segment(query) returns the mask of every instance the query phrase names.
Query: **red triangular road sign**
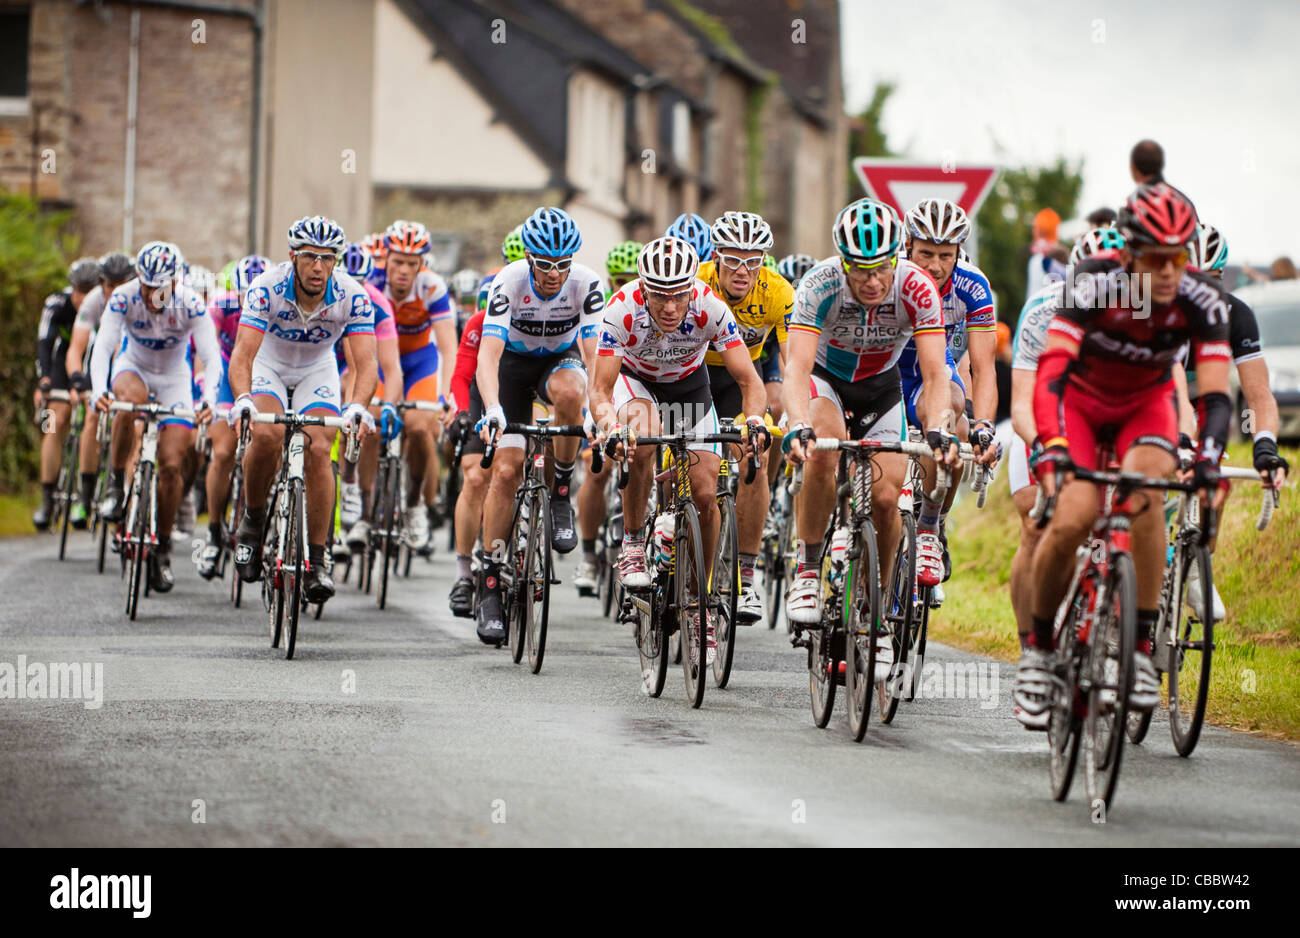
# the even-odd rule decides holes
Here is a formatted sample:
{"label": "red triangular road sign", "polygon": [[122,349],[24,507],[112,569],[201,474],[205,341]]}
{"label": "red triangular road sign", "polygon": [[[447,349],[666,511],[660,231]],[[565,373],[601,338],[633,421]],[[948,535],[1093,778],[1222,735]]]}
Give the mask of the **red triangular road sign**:
{"label": "red triangular road sign", "polygon": [[901,216],[922,198],[943,198],[957,203],[973,218],[994,184],[999,170],[993,166],[969,166],[949,167],[921,164],[906,159],[858,157],[853,160],[853,168],[869,196],[891,205]]}

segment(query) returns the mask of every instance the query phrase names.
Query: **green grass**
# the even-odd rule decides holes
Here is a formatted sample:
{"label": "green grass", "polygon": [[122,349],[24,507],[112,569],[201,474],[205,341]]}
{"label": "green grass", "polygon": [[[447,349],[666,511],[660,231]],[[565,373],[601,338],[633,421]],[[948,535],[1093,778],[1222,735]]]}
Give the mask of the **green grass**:
{"label": "green grass", "polygon": [[33,487],[28,491],[16,494],[0,494],[0,537],[8,537],[34,534],[35,530],[31,522],[31,516],[39,502],[39,488]]}
{"label": "green grass", "polygon": [[[1215,626],[1215,656],[1206,718],[1217,724],[1300,741],[1300,617],[1293,587],[1300,578],[1300,499],[1293,484],[1284,490],[1268,530],[1260,533],[1254,527],[1260,504],[1258,488],[1237,482],[1222,520],[1213,567],[1215,581],[1228,611],[1228,618]],[[1002,471],[981,511],[969,497],[954,509],[947,528],[954,573],[945,588],[948,599],[931,621],[929,633],[939,641],[1008,661],[1017,660],[1019,649],[1009,595],[1009,566],[1018,542],[1018,520]],[[1250,445],[1242,443],[1229,446],[1228,464],[1250,466]],[[1300,466],[1300,450],[1283,450],[1291,466]]]}

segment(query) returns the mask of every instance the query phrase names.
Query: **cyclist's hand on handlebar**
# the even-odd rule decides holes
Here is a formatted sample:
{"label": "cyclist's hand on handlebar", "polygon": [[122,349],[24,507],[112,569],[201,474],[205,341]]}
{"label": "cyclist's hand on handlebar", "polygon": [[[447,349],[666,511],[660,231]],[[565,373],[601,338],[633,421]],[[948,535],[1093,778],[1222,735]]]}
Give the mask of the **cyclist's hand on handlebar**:
{"label": "cyclist's hand on handlebar", "polygon": [[1194,464],[1192,472],[1192,481],[1201,498],[1202,506],[1211,508],[1216,512],[1220,510],[1225,501],[1229,484],[1227,480],[1221,478],[1217,462],[1202,458]]}
{"label": "cyclist's hand on handlebar", "polygon": [[397,408],[392,402],[384,402],[381,406],[379,423],[381,438],[384,443],[390,442],[402,433],[404,423]]}
{"label": "cyclist's hand on handlebar", "polygon": [[771,441],[770,432],[763,418],[759,416],[751,416],[745,420],[746,434],[745,453],[761,454],[766,451]]}
{"label": "cyclist's hand on handlebar", "polygon": [[199,409],[196,413],[196,425],[205,426],[211,424],[215,415],[213,409],[207,401],[203,401]]}
{"label": "cyclist's hand on handlebar", "polygon": [[588,441],[594,445],[598,444],[600,440],[600,435],[597,427],[588,409],[584,408],[583,413],[583,431]]}
{"label": "cyclist's hand on handlebar", "polygon": [[354,402],[346,406],[341,416],[345,422],[358,427],[358,441],[365,439],[369,434],[376,431],[376,425],[374,417],[362,403]]}
{"label": "cyclist's hand on handlebar", "polygon": [[506,419],[503,408],[497,403],[485,410],[484,416],[479,421],[476,426],[481,438],[486,445],[495,447],[506,424]]}
{"label": "cyclist's hand on handlebar", "polygon": [[998,449],[995,443],[995,432],[991,422],[986,419],[976,420],[975,426],[970,435],[970,443],[976,455],[976,462],[982,466],[992,465],[998,458]]}
{"label": "cyclist's hand on handlebar", "polygon": [[250,419],[257,414],[257,408],[251,395],[243,394],[232,405],[227,415],[227,422],[233,428],[239,425],[241,415],[247,414]]}
{"label": "cyclist's hand on handlebar", "polygon": [[1265,486],[1272,489],[1279,490],[1285,482],[1290,468],[1287,460],[1279,454],[1275,440],[1262,436],[1253,443],[1253,466],[1260,474]]}
{"label": "cyclist's hand on handlebar", "polygon": [[95,409],[101,413],[107,413],[114,399],[112,393],[106,391],[96,399],[94,403]]}
{"label": "cyclist's hand on handlebar", "polygon": [[1067,447],[1063,445],[1051,445],[1037,453],[1033,459],[1031,465],[1046,498],[1051,498],[1055,496],[1063,483],[1070,476],[1073,466]]}
{"label": "cyclist's hand on handlebar", "polygon": [[791,464],[797,466],[803,463],[811,454],[811,443],[817,439],[813,430],[808,424],[799,424],[792,427],[787,431],[782,440],[782,449]]}
{"label": "cyclist's hand on handlebar", "polygon": [[926,432],[926,442],[932,451],[935,461],[942,464],[951,469],[955,469],[959,464],[959,442],[956,436],[940,428],[932,428]]}

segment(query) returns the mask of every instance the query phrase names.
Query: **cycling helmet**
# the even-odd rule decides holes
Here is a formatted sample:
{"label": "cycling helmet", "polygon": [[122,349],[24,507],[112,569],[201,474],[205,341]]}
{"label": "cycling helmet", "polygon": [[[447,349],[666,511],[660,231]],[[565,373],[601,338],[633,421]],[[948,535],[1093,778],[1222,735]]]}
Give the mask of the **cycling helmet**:
{"label": "cycling helmet", "polygon": [[647,243],[640,253],[637,263],[638,274],[643,285],[652,290],[670,292],[679,290],[693,281],[699,268],[699,259],[694,247],[683,239],[666,236]]}
{"label": "cycling helmet", "polygon": [[87,292],[99,284],[101,277],[101,264],[95,257],[82,257],[73,263],[69,269],[68,278],[69,283],[78,291]]}
{"label": "cycling helmet", "polygon": [[359,281],[364,281],[372,271],[374,266],[373,258],[362,242],[353,242],[344,249],[342,259],[346,273]]}
{"label": "cycling helmet", "polygon": [[396,220],[386,230],[384,236],[386,251],[421,256],[428,254],[430,249],[430,237],[427,229],[422,223],[403,220]]}
{"label": "cycling helmet", "polygon": [[1187,196],[1167,183],[1159,182],[1141,186],[1131,194],[1120,211],[1117,225],[1130,247],[1177,247],[1186,245],[1197,236],[1197,216],[1195,208]]}
{"label": "cycling helmet", "polygon": [[173,243],[161,241],[151,241],[142,247],[136,258],[135,268],[137,276],[143,285],[154,288],[161,287],[172,282],[177,278],[182,260],[179,249]]}
{"label": "cycling helmet", "polygon": [[305,247],[314,247],[341,252],[346,242],[343,229],[332,219],[317,215],[302,218],[290,225],[287,235],[289,249],[295,250]]}
{"label": "cycling helmet", "polygon": [[711,260],[714,247],[709,225],[700,215],[692,213],[683,213],[666,229],[665,236],[678,238],[686,241],[693,246],[701,262]]}
{"label": "cycling helmet", "polygon": [[382,266],[386,258],[387,252],[385,237],[382,233],[375,232],[364,239],[361,243],[369,252],[376,266]]}
{"label": "cycling helmet", "polygon": [[454,273],[450,280],[450,286],[452,293],[459,297],[477,296],[482,277],[479,271],[468,268],[464,268]]}
{"label": "cycling helmet", "polygon": [[902,240],[902,222],[890,207],[884,203],[866,197],[851,203],[840,212],[833,229],[833,237],[838,252],[847,260],[865,263],[882,261],[898,253]]}
{"label": "cycling helmet", "polygon": [[643,246],[641,242],[629,240],[616,245],[608,253],[606,260],[606,270],[611,275],[619,275],[626,274],[635,276],[637,272],[637,261]]}
{"label": "cycling helmet", "polygon": [[921,200],[906,214],[906,225],[911,238],[942,244],[948,243],[961,245],[970,234],[970,223],[966,212],[958,205],[948,200],[931,198]]}
{"label": "cycling helmet", "polygon": [[778,262],[777,271],[781,276],[793,285],[797,284],[802,278],[816,263],[816,259],[808,254],[788,254]]}
{"label": "cycling helmet", "polygon": [[1123,249],[1125,245],[1124,237],[1117,229],[1108,226],[1093,229],[1079,236],[1076,240],[1069,257],[1069,265],[1074,265],[1085,259],[1101,253],[1112,253]]}
{"label": "cycling helmet", "polygon": [[711,243],[715,250],[724,249],[766,251],[773,246],[774,241],[770,227],[766,221],[758,214],[740,211],[729,211],[722,214],[714,223],[710,230]]}
{"label": "cycling helmet", "polygon": [[241,294],[246,292],[254,279],[271,266],[271,261],[266,257],[255,254],[250,254],[236,261],[231,276],[233,289]]}
{"label": "cycling helmet", "polygon": [[582,241],[580,233],[572,217],[562,209],[553,207],[539,207],[522,225],[520,235],[524,248],[532,254],[547,258],[558,258],[572,255],[581,247]]}
{"label": "cycling helmet", "polygon": [[99,262],[101,269],[101,277],[115,283],[120,283],[130,279],[134,274],[134,264],[129,256],[121,252],[111,252],[100,258]]}
{"label": "cycling helmet", "polygon": [[506,264],[524,259],[525,249],[520,233],[522,224],[510,232],[502,242],[502,255]]}
{"label": "cycling helmet", "polygon": [[1220,231],[1211,225],[1200,223],[1197,228],[1197,235],[1191,244],[1191,265],[1202,271],[1219,271],[1225,266],[1228,258],[1228,246]]}
{"label": "cycling helmet", "polygon": [[764,254],[762,267],[774,273],[779,273],[778,268],[778,263],[775,257],[770,254]]}

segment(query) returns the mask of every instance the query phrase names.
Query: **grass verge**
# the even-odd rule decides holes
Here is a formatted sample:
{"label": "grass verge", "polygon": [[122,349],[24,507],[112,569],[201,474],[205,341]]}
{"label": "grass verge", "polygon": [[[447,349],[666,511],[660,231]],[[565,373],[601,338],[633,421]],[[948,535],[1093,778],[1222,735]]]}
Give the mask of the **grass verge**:
{"label": "grass verge", "polygon": [[34,534],[35,530],[32,525],[31,517],[39,503],[39,489],[34,487],[28,491],[12,494],[0,494],[0,537],[8,537]]}

